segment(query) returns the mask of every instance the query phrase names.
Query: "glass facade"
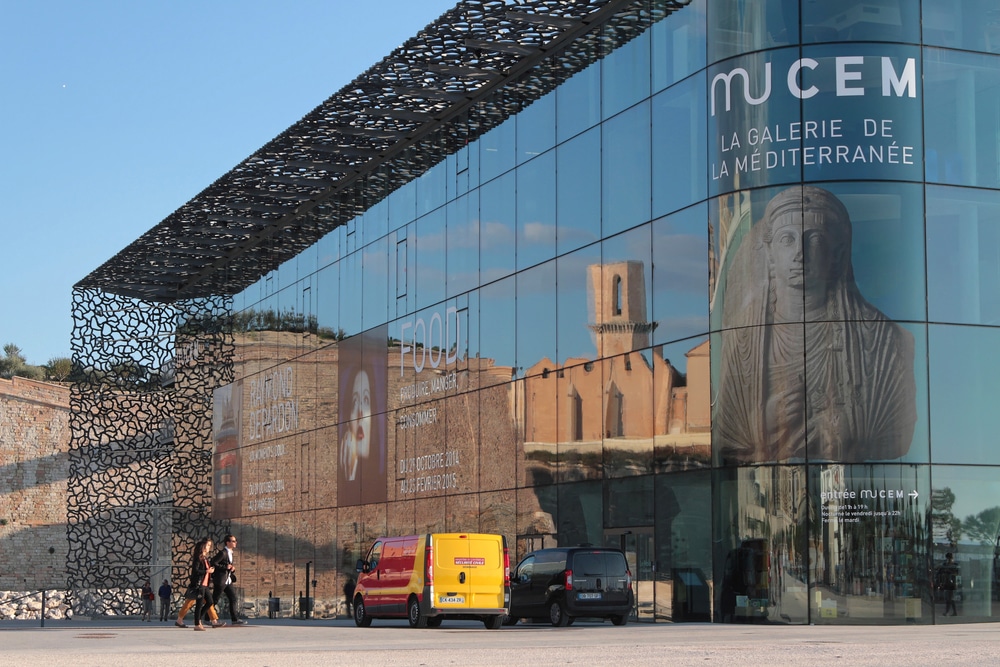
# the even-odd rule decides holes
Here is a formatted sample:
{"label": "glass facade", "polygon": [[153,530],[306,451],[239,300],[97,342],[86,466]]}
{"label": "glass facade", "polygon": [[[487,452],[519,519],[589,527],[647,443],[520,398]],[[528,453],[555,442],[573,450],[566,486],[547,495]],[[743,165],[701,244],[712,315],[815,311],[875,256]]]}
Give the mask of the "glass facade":
{"label": "glass facade", "polygon": [[[583,543],[620,546],[627,552],[636,590],[635,620],[802,623],[933,623],[943,621],[947,598],[955,603],[955,621],[993,621],[1000,613],[1000,463],[990,406],[1000,398],[1000,94],[1000,28],[990,2],[847,0],[836,2],[694,0],[607,54],[592,40],[592,62],[235,296],[235,381],[215,390],[213,515],[240,538],[244,597],[300,595],[309,562],[315,598],[338,602],[357,561],[380,535],[441,531],[497,532],[507,536],[515,560],[535,548]],[[960,572],[953,590],[936,575],[949,552]],[[513,85],[486,103],[518,106]],[[662,2],[647,0],[627,7],[655,15]]]}

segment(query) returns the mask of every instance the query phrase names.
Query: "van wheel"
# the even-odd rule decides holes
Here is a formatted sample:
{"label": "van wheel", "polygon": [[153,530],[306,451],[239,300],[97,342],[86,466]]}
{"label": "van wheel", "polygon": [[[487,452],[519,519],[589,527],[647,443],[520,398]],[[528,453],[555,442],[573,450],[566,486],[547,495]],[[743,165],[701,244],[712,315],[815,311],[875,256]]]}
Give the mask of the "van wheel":
{"label": "van wheel", "polygon": [[511,616],[508,614],[502,617],[502,621],[503,625],[508,626],[513,626],[517,624],[521,620],[517,617]]}
{"label": "van wheel", "polygon": [[565,607],[562,602],[555,600],[550,603],[549,610],[549,620],[553,626],[562,627],[566,627],[569,623],[570,618],[566,611]]}
{"label": "van wheel", "polygon": [[622,626],[626,625],[628,619],[628,615],[611,615],[610,619],[614,626]]}
{"label": "van wheel", "polygon": [[434,617],[427,617],[427,628],[437,628],[441,626],[444,619],[444,616],[438,616]]}
{"label": "van wheel", "polygon": [[414,628],[426,628],[428,624],[428,619],[421,612],[419,602],[415,596],[409,598],[408,605],[408,621],[410,626]]}
{"label": "van wheel", "polygon": [[372,622],[372,618],[367,613],[364,602],[362,597],[358,596],[354,601],[353,610],[354,621],[358,627],[369,627]]}
{"label": "van wheel", "polygon": [[483,619],[484,624],[487,629],[494,630],[500,629],[503,623],[505,615],[492,615],[484,616]]}

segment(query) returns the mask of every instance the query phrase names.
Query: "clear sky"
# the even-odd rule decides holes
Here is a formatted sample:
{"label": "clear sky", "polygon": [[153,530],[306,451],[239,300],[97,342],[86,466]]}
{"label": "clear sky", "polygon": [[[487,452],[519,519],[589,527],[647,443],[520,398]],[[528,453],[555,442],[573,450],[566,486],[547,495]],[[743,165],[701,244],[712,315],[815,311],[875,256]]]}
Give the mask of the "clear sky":
{"label": "clear sky", "polygon": [[72,286],[252,153],[456,4],[459,0],[142,0],[0,0],[0,240],[0,346],[14,342],[32,365],[70,355]]}

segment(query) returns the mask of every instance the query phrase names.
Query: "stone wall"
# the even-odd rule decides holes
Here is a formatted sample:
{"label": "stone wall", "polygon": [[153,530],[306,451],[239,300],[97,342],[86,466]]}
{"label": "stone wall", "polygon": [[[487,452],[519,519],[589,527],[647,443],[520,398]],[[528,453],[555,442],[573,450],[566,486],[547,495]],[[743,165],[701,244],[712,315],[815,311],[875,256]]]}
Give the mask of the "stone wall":
{"label": "stone wall", "polygon": [[0,564],[0,591],[37,591],[43,589],[65,590],[68,542],[66,533],[69,430],[69,387],[20,378],[10,380],[0,379]]}

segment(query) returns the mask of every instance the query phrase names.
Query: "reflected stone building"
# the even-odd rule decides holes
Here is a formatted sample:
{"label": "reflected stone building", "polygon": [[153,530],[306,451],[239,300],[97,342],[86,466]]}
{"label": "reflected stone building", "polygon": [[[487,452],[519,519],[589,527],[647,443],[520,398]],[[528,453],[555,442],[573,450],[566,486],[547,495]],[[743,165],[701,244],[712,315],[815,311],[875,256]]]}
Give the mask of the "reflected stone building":
{"label": "reflected stone building", "polygon": [[640,622],[936,623],[945,608],[933,574],[950,551],[959,565],[958,615],[947,622],[992,621],[1000,614],[999,412],[1000,214],[1000,38],[989,2],[931,0],[848,0],[836,3],[718,0],[464,0],[76,285],[70,466],[68,583],[79,612],[126,614],[135,609],[134,582],[167,571],[183,581],[190,544],[204,536],[238,535],[241,597],[247,613],[262,613],[278,597],[282,614],[298,613],[298,597],[314,597],[317,616],[343,614],[343,586],[375,536],[436,531],[501,532],[520,556],[538,547],[587,543],[623,547],[632,569]]}

